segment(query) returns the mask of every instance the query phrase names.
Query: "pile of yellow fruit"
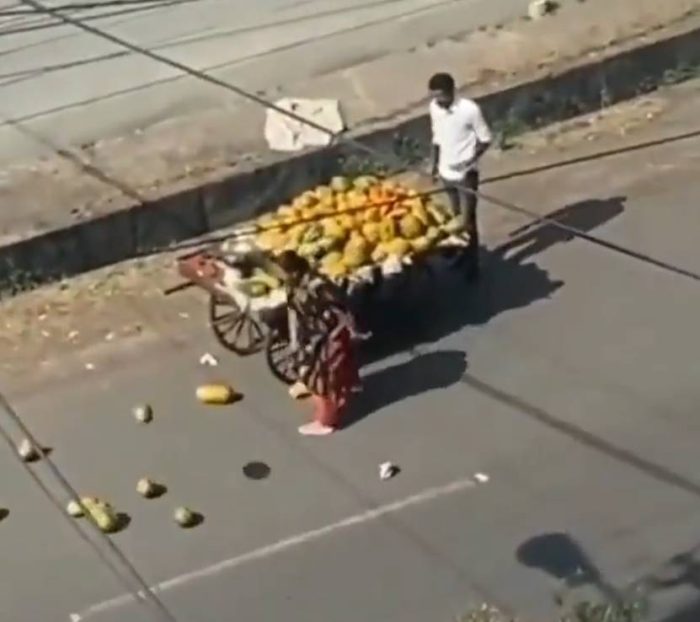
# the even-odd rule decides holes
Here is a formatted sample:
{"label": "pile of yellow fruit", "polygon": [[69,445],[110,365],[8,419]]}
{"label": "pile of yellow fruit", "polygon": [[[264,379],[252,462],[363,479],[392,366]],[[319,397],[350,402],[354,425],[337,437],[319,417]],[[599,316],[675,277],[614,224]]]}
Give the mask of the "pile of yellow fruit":
{"label": "pile of yellow fruit", "polygon": [[364,176],[351,180],[344,177],[334,177],[328,185],[304,192],[289,205],[283,205],[274,213],[265,215],[256,221],[260,231],[255,242],[262,249],[277,254],[291,249],[306,258],[324,274],[333,279],[339,279],[349,275],[364,266],[382,263],[391,257],[399,259],[427,251],[458,230],[460,226],[441,207],[416,192],[393,181]]}

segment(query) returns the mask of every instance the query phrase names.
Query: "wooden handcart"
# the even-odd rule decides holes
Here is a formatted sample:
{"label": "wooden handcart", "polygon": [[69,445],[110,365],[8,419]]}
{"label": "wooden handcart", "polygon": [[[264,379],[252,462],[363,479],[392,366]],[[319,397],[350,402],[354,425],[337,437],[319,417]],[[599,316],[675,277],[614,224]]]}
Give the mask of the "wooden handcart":
{"label": "wooden handcart", "polygon": [[[275,377],[288,384],[295,382],[296,358],[290,347],[289,326],[286,291],[284,287],[273,289],[264,296],[249,296],[242,285],[256,269],[261,269],[282,281],[286,277],[272,255],[249,247],[244,251],[230,251],[225,243],[217,246],[212,246],[178,258],[177,267],[185,282],[167,291],[171,293],[188,286],[197,286],[209,294],[209,323],[217,340],[224,348],[241,356],[247,356],[264,351],[268,367]],[[372,306],[376,298],[395,298],[422,279],[433,280],[437,272],[449,265],[444,256],[455,250],[449,247],[432,251],[424,257],[413,257],[410,266],[396,265],[393,270],[386,267],[370,266],[360,269],[352,280],[347,279],[338,284],[347,297],[348,304],[354,313],[361,315],[368,306]]]}

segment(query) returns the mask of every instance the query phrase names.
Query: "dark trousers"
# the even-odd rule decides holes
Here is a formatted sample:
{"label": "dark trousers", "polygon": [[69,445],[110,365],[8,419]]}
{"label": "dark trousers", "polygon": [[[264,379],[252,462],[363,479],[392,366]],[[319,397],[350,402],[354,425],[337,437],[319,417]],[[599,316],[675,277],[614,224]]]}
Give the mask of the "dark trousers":
{"label": "dark trousers", "polygon": [[459,191],[463,189],[478,191],[479,185],[479,171],[472,170],[467,172],[464,179],[458,182],[443,180],[445,191],[451,206],[454,216],[459,216],[469,237],[469,241],[465,253],[465,258],[471,269],[478,269],[479,253],[479,235],[477,219],[477,205],[478,201],[476,195],[470,192]]}

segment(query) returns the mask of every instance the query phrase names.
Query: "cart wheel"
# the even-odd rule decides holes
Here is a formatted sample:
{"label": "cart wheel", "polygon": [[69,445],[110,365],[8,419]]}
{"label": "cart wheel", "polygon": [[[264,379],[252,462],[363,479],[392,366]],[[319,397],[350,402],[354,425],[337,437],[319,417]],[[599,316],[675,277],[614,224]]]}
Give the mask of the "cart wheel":
{"label": "cart wheel", "polygon": [[275,377],[284,383],[290,385],[297,381],[296,359],[289,350],[289,339],[286,331],[277,328],[273,328],[270,333],[268,338],[266,350],[266,359],[269,369]]}
{"label": "cart wheel", "polygon": [[210,324],[215,336],[221,345],[241,356],[249,355],[260,351],[265,342],[265,335],[261,324],[246,311],[241,309],[235,302],[212,294],[210,298],[209,313]]}

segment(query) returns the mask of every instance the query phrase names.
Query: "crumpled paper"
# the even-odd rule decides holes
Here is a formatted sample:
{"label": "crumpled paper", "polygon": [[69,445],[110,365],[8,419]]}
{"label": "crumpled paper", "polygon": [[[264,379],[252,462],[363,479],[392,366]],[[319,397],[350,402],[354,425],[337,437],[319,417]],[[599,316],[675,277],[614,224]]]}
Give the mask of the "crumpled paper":
{"label": "crumpled paper", "polygon": [[[282,114],[279,110],[268,109],[266,113],[266,119],[264,132],[266,140],[270,148],[276,151],[290,152],[299,151],[308,147],[319,147],[328,146],[332,140],[332,135]],[[345,128],[338,100],[324,99],[314,99],[284,98],[275,103],[276,107],[290,112],[328,130],[334,134],[342,132]]]}

